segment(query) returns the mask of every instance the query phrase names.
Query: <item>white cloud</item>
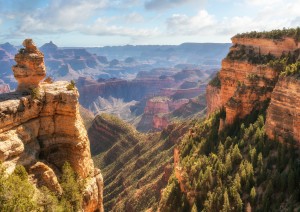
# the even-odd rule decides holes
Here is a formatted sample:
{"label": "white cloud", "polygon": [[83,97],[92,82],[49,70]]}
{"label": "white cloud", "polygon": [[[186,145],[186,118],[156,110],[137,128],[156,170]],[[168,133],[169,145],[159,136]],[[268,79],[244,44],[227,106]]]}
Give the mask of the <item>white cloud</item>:
{"label": "white cloud", "polygon": [[195,16],[189,16],[185,14],[173,14],[166,22],[168,32],[178,36],[183,35],[191,37],[197,35],[203,37],[208,35],[215,36],[231,37],[238,33],[246,32],[255,30],[260,31],[293,27],[296,27],[300,25],[300,5],[297,0],[293,0],[287,3],[282,0],[274,0],[274,5],[270,5],[268,0],[259,1],[257,0],[249,1],[243,0],[252,4],[257,12],[252,15],[254,16],[247,16],[217,17],[209,13],[205,10],[200,10]]}
{"label": "white cloud", "polygon": [[140,23],[144,21],[144,17],[141,14],[134,12],[132,13],[131,13],[122,17],[125,22],[128,23]]}
{"label": "white cloud", "polygon": [[176,34],[188,35],[195,34],[200,34],[204,32],[202,31],[216,24],[216,20],[214,16],[210,15],[206,10],[201,10],[194,16],[190,17],[186,15],[180,14],[175,14],[170,18],[167,21],[167,28],[169,32]]}
{"label": "white cloud", "polygon": [[105,19],[98,18],[93,25],[87,26],[82,28],[80,32],[93,35],[98,35],[102,36],[107,35],[122,36],[137,37],[141,37],[156,36],[160,34],[159,30],[157,28],[153,29],[141,29],[125,27],[114,25],[112,25]]}
{"label": "white cloud", "polygon": [[20,33],[34,32],[37,33],[53,33],[60,32],[71,31],[77,28],[81,25],[92,16],[99,10],[104,8],[108,5],[107,0],[87,0],[83,1],[73,0],[64,1],[58,0],[52,0],[46,8],[38,9],[32,13],[27,13],[20,19],[17,27]]}
{"label": "white cloud", "polygon": [[198,4],[203,2],[203,0],[149,0],[144,3],[145,9],[152,10],[160,10],[169,9],[178,6],[186,4],[195,3],[197,3]]}

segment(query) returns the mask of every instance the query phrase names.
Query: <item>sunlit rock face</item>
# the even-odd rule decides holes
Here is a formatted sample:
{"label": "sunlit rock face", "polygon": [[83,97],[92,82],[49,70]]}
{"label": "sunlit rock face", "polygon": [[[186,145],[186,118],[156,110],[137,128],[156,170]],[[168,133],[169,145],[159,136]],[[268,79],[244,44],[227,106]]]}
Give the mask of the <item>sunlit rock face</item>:
{"label": "sunlit rock face", "polygon": [[281,77],[278,82],[272,94],[270,105],[267,110],[266,127],[265,125],[266,133],[270,139],[279,139],[280,141],[295,140],[300,147],[300,86],[300,82],[299,78],[295,77],[287,77],[285,78]]}
{"label": "sunlit rock face", "polygon": [[217,86],[208,85],[206,90],[206,94],[207,110],[207,115],[209,115],[221,108],[222,102],[221,104],[220,92],[220,88],[216,87]]}
{"label": "sunlit rock face", "polygon": [[44,57],[43,53],[38,50],[32,39],[26,39],[23,43],[24,48],[20,49],[19,53],[15,55],[15,60],[17,64],[12,67],[14,74],[15,77],[18,82],[18,86],[17,90],[20,91],[24,91],[37,87],[42,79],[44,79],[46,75],[46,70],[44,62]]}
{"label": "sunlit rock face", "polygon": [[36,48],[31,39],[26,39],[23,44],[26,48],[22,50],[15,56],[17,65],[13,67],[14,74],[19,83],[17,91],[13,93],[0,94],[0,160],[6,169],[7,173],[12,173],[17,164],[24,165],[37,187],[42,186],[47,186],[50,190],[61,193],[62,191],[57,179],[65,162],[69,162],[76,173],[85,180],[85,187],[83,201],[83,207],[84,211],[103,211],[103,203],[102,199],[103,187],[103,181],[100,170],[94,168],[93,162],[91,158],[90,145],[86,130],[79,112],[79,104],[78,102],[79,94],[75,86],[70,88],[70,83],[65,81],[53,82],[39,82],[45,77],[46,73],[45,67],[43,61],[43,54]]}
{"label": "sunlit rock face", "polygon": [[257,53],[265,54],[266,55],[270,53],[271,54],[277,56],[275,57],[279,57],[284,53],[292,52],[300,48],[300,42],[295,42],[294,38],[287,37],[283,39],[279,40],[270,39],[256,38],[241,38],[233,37],[232,40],[233,45],[238,44],[248,46],[252,46],[256,52]]}

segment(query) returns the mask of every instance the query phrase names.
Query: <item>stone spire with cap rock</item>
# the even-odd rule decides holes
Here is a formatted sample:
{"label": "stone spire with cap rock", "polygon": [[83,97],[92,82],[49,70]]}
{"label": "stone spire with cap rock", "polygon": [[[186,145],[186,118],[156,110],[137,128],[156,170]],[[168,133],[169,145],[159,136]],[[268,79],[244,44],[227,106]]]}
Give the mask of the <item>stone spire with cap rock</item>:
{"label": "stone spire with cap rock", "polygon": [[31,89],[36,88],[38,87],[40,82],[45,78],[46,74],[46,70],[44,62],[44,56],[42,52],[38,50],[38,49],[32,40],[33,39],[25,39],[23,42],[23,46],[26,47],[20,49],[18,54],[15,55],[15,60],[17,64],[12,67],[13,73],[14,71],[14,76],[18,82],[17,92],[18,91],[28,91]]}

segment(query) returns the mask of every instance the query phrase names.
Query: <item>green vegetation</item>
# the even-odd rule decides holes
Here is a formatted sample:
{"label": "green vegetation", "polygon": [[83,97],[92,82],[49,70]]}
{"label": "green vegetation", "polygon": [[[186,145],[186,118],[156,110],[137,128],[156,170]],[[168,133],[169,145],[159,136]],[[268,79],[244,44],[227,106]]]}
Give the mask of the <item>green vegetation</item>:
{"label": "green vegetation", "polygon": [[297,61],[297,62],[286,66],[283,72],[281,72],[281,76],[285,76],[298,75],[300,74],[300,61]]}
{"label": "green vegetation", "polygon": [[[233,47],[235,48],[229,52],[227,56],[227,59],[239,61],[246,61],[252,64],[261,65],[265,65],[275,69],[276,71],[280,73],[281,76],[291,76],[291,75],[295,76],[299,76],[300,72],[300,50],[297,50],[293,52],[289,52],[288,54],[282,53],[281,57],[277,58],[273,55],[271,54],[263,55],[259,53],[255,52],[254,48],[252,47],[237,44]],[[252,75],[247,76],[249,79],[254,81],[256,80],[256,76]],[[217,84],[218,86],[217,80],[213,79],[210,83]]]}
{"label": "green vegetation", "polygon": [[173,152],[175,144],[191,125],[187,123],[171,125],[161,133],[141,134],[137,132],[133,127],[116,117],[105,115],[105,119],[101,120],[102,115],[97,116],[90,131],[95,125],[97,130],[98,134],[93,135],[89,133],[90,136],[95,136],[97,142],[105,143],[108,139],[111,143],[108,149],[106,149],[93,157],[95,166],[100,168],[103,175],[104,183],[104,207],[105,211],[127,211],[130,207],[130,211],[145,211],[150,208],[154,211],[157,210],[160,199],[160,190],[165,187],[172,170]]}
{"label": "green vegetation", "polygon": [[286,37],[290,37],[294,39],[298,42],[300,41],[300,27],[296,27],[298,28],[290,28],[288,29],[284,28],[281,30],[277,29],[277,30],[268,31],[258,32],[254,31],[246,33],[238,34],[235,36],[233,37],[238,38],[260,38],[271,39],[280,40],[285,38]]}
{"label": "green vegetation", "polygon": [[5,174],[4,169],[0,163],[0,211],[18,211],[22,212],[33,211],[68,211],[73,212],[81,210],[82,204],[82,198],[83,182],[79,178],[74,172],[69,163],[65,163],[62,169],[62,174],[60,182],[63,189],[62,195],[57,194],[52,192],[45,187],[43,187],[37,190],[28,180],[28,174],[23,166],[17,166],[12,174],[10,175]]}
{"label": "green vegetation", "polygon": [[214,78],[209,82],[209,85],[219,88],[221,88],[221,82],[219,76],[219,71]]}
{"label": "green vegetation", "polygon": [[267,65],[273,68],[280,73],[281,76],[288,76],[295,75],[299,75],[300,71],[300,51],[298,50],[296,50],[296,51],[292,53],[290,52],[286,55],[284,54],[279,58],[271,60],[267,63]]}
{"label": "green vegetation", "polygon": [[38,208],[37,202],[33,199],[34,195],[34,187],[30,184],[28,180],[28,176],[26,170],[21,166],[17,166],[13,174],[9,175],[10,176],[5,176],[4,169],[0,165],[0,211],[32,211]]}
{"label": "green vegetation", "polygon": [[266,64],[270,61],[275,59],[275,56],[269,53],[270,54],[264,55],[256,52],[253,47],[246,46],[237,44],[233,47],[236,49],[230,51],[227,56],[226,58],[231,60],[246,61],[252,64]]}
{"label": "green vegetation", "polygon": [[20,48],[18,52],[20,53],[18,54],[24,54],[25,52],[25,48]]}
{"label": "green vegetation", "polygon": [[73,90],[75,89],[75,85],[76,85],[74,80],[72,80],[71,79],[70,84],[68,84],[66,88],[68,89],[66,90],[70,90],[68,91]]}
{"label": "green vegetation", "polygon": [[40,88],[38,87],[34,87],[36,88],[30,88],[30,95],[32,99],[40,99],[41,97]]}
{"label": "green vegetation", "polygon": [[[300,184],[295,182],[300,182],[300,176],[299,153],[295,147],[292,140],[286,139],[290,144],[283,144],[276,141],[269,140],[265,134],[264,127],[265,116],[264,110],[253,113],[243,120],[237,122],[233,125],[224,129],[220,134],[218,133],[220,114],[218,113],[203,121],[197,121],[192,129],[193,134],[186,134],[179,146],[181,158],[180,162],[182,182],[187,191],[181,191],[178,180],[172,177],[163,193],[161,204],[163,211],[180,211],[189,210],[197,208],[197,211],[245,211],[246,207],[250,207],[255,211],[291,211],[300,207]],[[194,199],[194,205],[186,205],[186,199]],[[172,205],[175,199],[178,201],[174,207]]]}
{"label": "green vegetation", "polygon": [[60,183],[62,187],[63,191],[63,193],[60,200],[61,204],[67,206],[70,210],[71,211],[79,211],[82,207],[82,197],[84,185],[83,181],[77,176],[68,162],[66,162],[63,166],[62,171],[62,175]]}

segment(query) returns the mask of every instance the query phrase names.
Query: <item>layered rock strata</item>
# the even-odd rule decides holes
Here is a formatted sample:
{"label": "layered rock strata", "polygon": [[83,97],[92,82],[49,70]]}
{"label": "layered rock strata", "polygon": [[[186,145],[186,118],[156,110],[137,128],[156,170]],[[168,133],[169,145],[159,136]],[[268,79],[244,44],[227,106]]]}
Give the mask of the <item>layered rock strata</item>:
{"label": "layered rock strata", "polygon": [[300,48],[300,42],[296,42],[294,38],[287,37],[279,40],[272,39],[256,38],[243,38],[233,37],[232,40],[233,45],[236,44],[254,47],[256,53],[260,53],[266,55],[270,53],[271,54],[277,57],[279,57],[284,53],[292,52],[299,48]]}
{"label": "layered rock strata", "polygon": [[300,45],[294,38],[286,37],[279,40],[259,38],[242,38],[234,37],[232,40],[233,45],[230,49],[229,56],[222,61],[222,68],[219,73],[221,87],[219,91],[215,86],[207,86],[207,98],[208,114],[209,114],[224,106],[226,113],[226,120],[221,120],[220,129],[233,123],[236,119],[245,117],[255,110],[262,108],[265,102],[271,100],[267,109],[266,128],[266,133],[270,139],[277,139],[281,141],[294,140],[299,143],[300,139],[300,120],[299,115],[300,107],[299,98],[300,100],[299,91],[300,81],[297,75],[279,77],[279,72],[269,66],[267,61],[262,64],[256,64],[250,61],[255,61],[258,63],[267,57],[260,57],[263,55],[275,59],[283,55],[292,54],[299,51]]}
{"label": "layered rock strata", "polygon": [[170,98],[166,97],[155,97],[148,100],[145,107],[144,112],[140,121],[138,124],[137,128],[139,131],[160,130],[164,129],[169,123],[169,119],[167,116],[169,113],[178,109],[189,102],[189,100],[187,99],[171,100]]}
{"label": "layered rock strata", "polygon": [[17,164],[25,166],[33,181],[38,186],[47,186],[50,190],[61,193],[62,191],[57,179],[65,162],[69,162],[75,171],[85,182],[85,187],[83,201],[83,207],[84,211],[103,211],[102,198],[103,186],[103,182],[101,174],[99,170],[94,168],[93,162],[91,158],[90,147],[86,131],[79,113],[79,106],[78,101],[79,93],[75,87],[70,87],[70,83],[66,82],[45,83],[39,83],[45,74],[44,70],[42,54],[32,45],[32,41],[25,40],[23,45],[27,48],[16,57],[18,65],[13,67],[19,83],[18,92],[5,94],[0,94],[0,160],[6,169],[7,173],[12,173]]}
{"label": "layered rock strata", "polygon": [[221,105],[224,105],[226,110],[226,124],[232,124],[236,118],[243,118],[247,115],[251,113],[255,109],[259,109],[264,101],[270,98],[273,89],[278,78],[279,73],[273,69],[265,65],[259,65],[251,64],[245,61],[235,61],[227,59],[222,60],[222,68],[220,72],[221,87],[220,94]]}
{"label": "layered rock strata", "polygon": [[221,108],[222,104],[221,105],[220,92],[220,88],[216,87],[217,86],[208,85],[206,91],[207,95],[206,93],[207,110],[207,114],[208,116],[214,112]]}
{"label": "layered rock strata", "polygon": [[17,90],[20,91],[25,91],[33,88],[38,87],[39,83],[46,75],[46,70],[44,62],[44,57],[43,53],[39,51],[33,42],[32,39],[26,39],[23,43],[24,48],[20,49],[19,53],[15,55],[15,60],[17,64],[12,67],[14,74],[15,77],[18,82],[18,86]]}
{"label": "layered rock strata", "polygon": [[300,145],[300,79],[293,77],[282,78],[278,81],[272,94],[270,105],[267,110],[266,127],[265,125],[266,133],[270,139],[278,139],[281,141],[290,141],[294,140],[298,142],[297,144]]}

